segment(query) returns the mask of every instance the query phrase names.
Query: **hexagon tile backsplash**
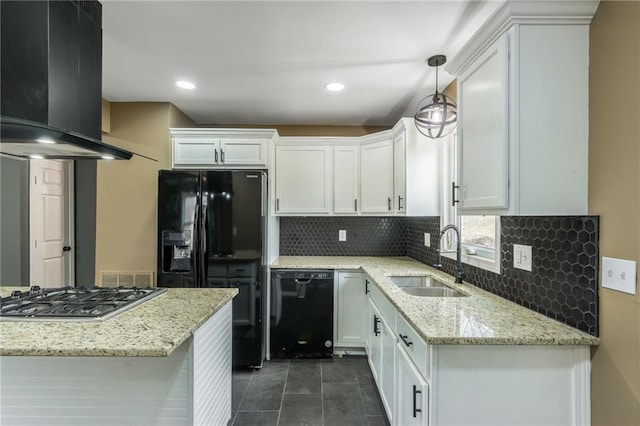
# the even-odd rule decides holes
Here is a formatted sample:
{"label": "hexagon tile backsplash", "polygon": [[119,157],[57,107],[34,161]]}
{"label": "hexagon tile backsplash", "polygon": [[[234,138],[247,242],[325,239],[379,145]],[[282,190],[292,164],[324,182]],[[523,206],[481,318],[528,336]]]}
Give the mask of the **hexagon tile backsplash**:
{"label": "hexagon tile backsplash", "polygon": [[[593,335],[598,334],[599,216],[502,216],[501,223],[502,274],[497,274],[465,264],[466,281],[500,296]],[[333,256],[408,256],[432,266],[436,259],[437,236],[441,226],[439,217],[280,217],[280,255]],[[531,272],[513,268],[513,244],[532,245],[533,268]],[[443,257],[443,268],[447,273],[453,274],[454,261]],[[338,242],[338,232],[341,228],[347,231],[347,242]],[[424,232],[431,233],[431,247],[424,247]]]}
{"label": "hexagon tile backsplash", "polygon": [[[501,216],[501,228],[502,274],[497,274],[465,264],[466,281],[495,294],[593,335],[598,336],[599,216]],[[429,265],[434,264],[437,256],[433,235],[438,235],[440,226],[439,217],[407,218],[407,255]],[[513,244],[528,245],[532,247],[532,272],[513,268]],[[443,257],[443,270],[453,275],[455,262]],[[424,231],[432,234],[432,248],[425,247],[422,243]]]}

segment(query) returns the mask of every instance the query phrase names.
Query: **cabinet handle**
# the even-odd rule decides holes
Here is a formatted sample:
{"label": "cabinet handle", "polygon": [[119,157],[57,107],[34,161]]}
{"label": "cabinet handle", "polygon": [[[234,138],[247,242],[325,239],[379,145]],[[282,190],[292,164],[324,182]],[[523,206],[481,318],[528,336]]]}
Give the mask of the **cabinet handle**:
{"label": "cabinet handle", "polygon": [[388,197],[388,210],[390,211],[392,210],[392,206],[391,205],[392,201],[391,197]]}
{"label": "cabinet handle", "polygon": [[221,161],[221,163],[224,163],[225,161],[224,157],[224,153],[223,149],[220,149]]}
{"label": "cabinet handle", "polygon": [[279,211],[279,198],[277,198],[276,201],[276,211]]}
{"label": "cabinet handle", "polygon": [[357,211],[358,209],[357,206],[357,199],[354,199],[354,211],[358,212]]}
{"label": "cabinet handle", "polygon": [[378,336],[380,332],[379,333],[378,325],[380,321],[380,319],[374,313],[373,320],[373,331],[375,336]]}
{"label": "cabinet handle", "polygon": [[456,182],[452,182],[451,187],[451,206],[454,207],[455,207],[455,203],[457,203],[460,201],[455,198],[455,193],[456,189],[459,189],[459,186],[454,183]]}
{"label": "cabinet handle", "polygon": [[403,210],[402,202],[403,198],[400,196],[398,196],[398,208],[399,210]]}
{"label": "cabinet handle", "polygon": [[369,292],[369,281],[365,279],[365,294],[368,294]]}
{"label": "cabinet handle", "polygon": [[417,413],[421,413],[423,411],[422,410],[417,408],[417,395],[422,393],[421,390],[418,390],[416,385],[413,385],[413,417],[415,418],[417,417]]}
{"label": "cabinet handle", "polygon": [[218,151],[217,149],[213,150],[215,151],[215,163],[218,163]]}
{"label": "cabinet handle", "polygon": [[404,344],[408,347],[412,345],[412,340],[411,342],[408,338],[408,335],[405,335],[399,334],[400,339],[404,342]]}

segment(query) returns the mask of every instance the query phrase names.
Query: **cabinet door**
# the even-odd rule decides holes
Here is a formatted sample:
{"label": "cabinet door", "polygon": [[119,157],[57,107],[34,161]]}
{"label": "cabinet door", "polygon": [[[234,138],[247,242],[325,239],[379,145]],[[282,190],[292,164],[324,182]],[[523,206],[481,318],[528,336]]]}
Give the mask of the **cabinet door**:
{"label": "cabinet door", "polygon": [[458,78],[459,121],[458,136],[460,202],[459,206],[462,211],[470,209],[504,209],[508,207],[508,100],[508,48],[506,35],[503,35]]}
{"label": "cabinet door", "polygon": [[395,333],[388,323],[383,319],[380,326],[381,334],[381,366],[379,378],[379,383],[380,395],[388,417],[391,424],[394,424],[394,410],[395,382],[394,378],[395,372],[395,364],[396,342]]}
{"label": "cabinet door", "polygon": [[395,213],[405,214],[406,210],[406,176],[405,161],[406,144],[405,135],[404,133],[394,138],[393,155],[394,185],[394,209]]}
{"label": "cabinet door", "polygon": [[429,424],[428,386],[427,382],[421,376],[404,349],[398,344],[396,347],[396,364],[397,386],[396,392],[397,396],[396,424],[406,426],[420,425],[425,426]]}
{"label": "cabinet door", "polygon": [[335,336],[336,344],[338,345],[363,347],[365,340],[365,323],[367,316],[368,308],[367,304],[368,298],[365,293],[364,279],[361,273],[356,273],[338,272],[337,313],[337,336]]}
{"label": "cabinet door", "polygon": [[345,214],[356,214],[358,211],[358,190],[359,168],[359,146],[335,146],[334,151],[334,213]]}
{"label": "cabinet door", "polygon": [[330,205],[332,158],[332,146],[277,146],[276,151],[276,164],[275,189],[276,193],[275,208],[277,214],[325,214],[331,211]]}
{"label": "cabinet door", "polygon": [[371,300],[369,300],[368,307],[369,305],[368,328],[368,342],[367,352],[369,364],[373,375],[377,383],[380,384],[381,352],[381,315]]}
{"label": "cabinet door", "polygon": [[175,167],[185,166],[186,167],[191,167],[214,166],[218,164],[219,156],[218,149],[219,141],[218,139],[202,137],[187,137],[181,138],[177,137],[173,139],[173,147],[174,151],[173,156]]}
{"label": "cabinet door", "polygon": [[221,139],[220,144],[220,163],[225,165],[252,166],[267,166],[266,158],[267,152],[266,146],[267,146],[266,140],[260,139]]}
{"label": "cabinet door", "polygon": [[361,213],[384,213],[389,214],[393,213],[393,141],[385,141],[361,146]]}

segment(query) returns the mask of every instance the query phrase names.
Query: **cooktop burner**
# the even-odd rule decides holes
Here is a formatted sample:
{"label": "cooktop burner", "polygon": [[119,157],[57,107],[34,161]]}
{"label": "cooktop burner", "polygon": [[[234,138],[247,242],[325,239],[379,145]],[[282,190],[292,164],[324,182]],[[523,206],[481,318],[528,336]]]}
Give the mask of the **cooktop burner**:
{"label": "cooktop burner", "polygon": [[42,289],[38,286],[32,286],[29,291],[14,291],[10,296],[0,299],[0,320],[36,320],[51,321],[62,320],[88,321],[103,320],[125,311],[164,292],[167,288],[131,288],[69,287],[50,289]]}

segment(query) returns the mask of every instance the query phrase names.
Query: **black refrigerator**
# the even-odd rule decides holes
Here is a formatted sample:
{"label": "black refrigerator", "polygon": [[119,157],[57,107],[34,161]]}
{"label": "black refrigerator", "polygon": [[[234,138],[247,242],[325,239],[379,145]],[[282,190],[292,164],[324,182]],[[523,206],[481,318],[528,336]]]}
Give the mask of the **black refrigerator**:
{"label": "black refrigerator", "polygon": [[159,174],[158,197],[158,211],[157,284],[161,287],[200,287],[237,288],[240,292],[233,300],[232,358],[234,366],[260,367],[265,355],[263,318],[266,282],[266,174],[262,171],[193,171],[161,170]]}

